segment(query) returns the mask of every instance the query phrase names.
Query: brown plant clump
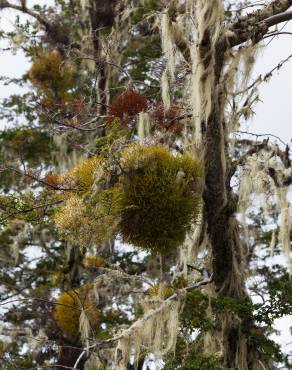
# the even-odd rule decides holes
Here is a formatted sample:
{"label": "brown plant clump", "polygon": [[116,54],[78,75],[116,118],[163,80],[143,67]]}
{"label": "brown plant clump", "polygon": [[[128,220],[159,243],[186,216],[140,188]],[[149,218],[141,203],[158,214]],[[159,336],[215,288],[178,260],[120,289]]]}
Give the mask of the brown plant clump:
{"label": "brown plant clump", "polygon": [[112,102],[109,108],[108,113],[109,117],[108,119],[111,123],[115,118],[119,118],[123,124],[127,125],[131,125],[134,117],[139,113],[147,110],[148,104],[147,98],[138,92],[134,90],[129,90],[122,93],[115,97]]}
{"label": "brown plant clump", "polygon": [[180,119],[183,113],[182,108],[177,104],[173,104],[167,112],[163,104],[164,103],[158,103],[154,109],[151,113],[154,128],[159,129],[157,130],[163,131],[172,132],[176,134],[180,134],[183,128],[183,123],[181,119]]}

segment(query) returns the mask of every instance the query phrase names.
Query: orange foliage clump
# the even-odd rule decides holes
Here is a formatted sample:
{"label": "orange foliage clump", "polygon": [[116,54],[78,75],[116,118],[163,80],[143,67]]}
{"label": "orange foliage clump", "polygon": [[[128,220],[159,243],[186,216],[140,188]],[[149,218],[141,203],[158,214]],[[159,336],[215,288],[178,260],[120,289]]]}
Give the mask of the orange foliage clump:
{"label": "orange foliage clump", "polygon": [[129,90],[120,94],[114,98],[109,108],[108,112],[109,118],[107,119],[111,122],[116,118],[120,119],[123,124],[129,124],[132,118],[139,113],[147,110],[148,104],[147,98],[138,92],[134,90]]}
{"label": "orange foliage clump", "polygon": [[60,177],[57,175],[51,172],[50,172],[45,176],[44,180],[45,184],[49,187],[47,188],[55,188],[57,189],[60,185]]}
{"label": "orange foliage clump", "polygon": [[183,125],[182,121],[178,117],[182,116],[183,112],[181,108],[178,104],[173,104],[168,111],[165,111],[163,103],[159,103],[152,112],[151,114],[153,121],[154,127],[158,128],[156,129],[172,132],[178,134],[182,131]]}

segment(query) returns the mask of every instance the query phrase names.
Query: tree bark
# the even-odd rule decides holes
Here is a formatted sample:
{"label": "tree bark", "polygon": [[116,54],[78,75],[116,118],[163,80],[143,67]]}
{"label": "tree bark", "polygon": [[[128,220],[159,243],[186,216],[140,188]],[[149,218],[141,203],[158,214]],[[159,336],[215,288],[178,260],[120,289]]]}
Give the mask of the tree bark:
{"label": "tree bark", "polygon": [[[224,62],[224,58],[227,45],[223,38],[217,42],[214,69],[215,80],[212,89],[212,108],[203,135],[205,183],[203,195],[208,238],[212,253],[212,265],[214,276],[214,283],[217,294],[222,297],[230,297],[235,299],[247,297],[244,278],[245,262],[245,255],[244,246],[240,241],[238,223],[235,216],[236,205],[230,184],[229,167],[231,162],[227,152],[227,137],[224,119],[224,109],[225,105],[224,88],[221,78]],[[248,365],[247,353],[248,339],[241,329],[241,318],[231,318],[229,313],[223,313],[219,331],[223,337],[224,359],[224,365],[226,369],[253,369],[253,365]],[[209,46],[203,48],[207,51],[211,46],[211,37]],[[243,363],[243,368],[239,367],[239,362]]]}
{"label": "tree bark", "polygon": [[[55,366],[55,370],[60,370],[60,369],[64,370],[70,368],[74,369],[73,368],[83,349],[82,347],[78,348],[73,346],[71,348],[70,343],[69,345],[61,347],[57,364],[57,366]],[[78,366],[77,370],[83,370],[87,359],[85,355],[78,364]]]}
{"label": "tree bark", "polygon": [[107,70],[107,65],[102,54],[100,39],[100,34],[106,29],[110,29],[114,25],[115,17],[115,7],[118,0],[90,0],[89,3],[90,4],[89,11],[92,34],[94,59],[96,66],[98,78],[98,87],[100,98],[100,114],[105,116],[107,108],[107,91],[106,93],[108,75]]}

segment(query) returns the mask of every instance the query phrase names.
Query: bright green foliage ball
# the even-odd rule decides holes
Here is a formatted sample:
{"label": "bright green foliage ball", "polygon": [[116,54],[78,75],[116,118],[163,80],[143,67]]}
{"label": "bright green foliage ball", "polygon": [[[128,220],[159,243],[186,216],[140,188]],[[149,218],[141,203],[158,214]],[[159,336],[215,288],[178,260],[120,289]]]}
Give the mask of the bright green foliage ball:
{"label": "bright green foliage ball", "polygon": [[170,151],[164,147],[158,146],[144,147],[140,145],[134,145],[124,151],[121,158],[123,168],[121,200],[121,217],[119,225],[119,230],[124,241],[139,247],[156,252],[166,253],[171,249],[177,247],[183,243],[187,232],[196,220],[200,209],[199,179],[201,171],[199,163],[186,155],[172,155]]}

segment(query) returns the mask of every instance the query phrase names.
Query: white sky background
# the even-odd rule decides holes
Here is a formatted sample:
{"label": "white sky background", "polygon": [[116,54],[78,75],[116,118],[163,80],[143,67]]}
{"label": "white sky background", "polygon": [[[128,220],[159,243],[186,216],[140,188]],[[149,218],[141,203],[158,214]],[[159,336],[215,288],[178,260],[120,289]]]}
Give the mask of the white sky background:
{"label": "white sky background", "polygon": [[[281,137],[283,141],[287,143],[291,141],[292,137],[292,59],[287,63],[278,71],[274,72],[271,80],[267,83],[263,83],[260,88],[260,96],[261,102],[258,103],[255,110],[255,115],[249,124],[250,131],[258,133],[270,133]],[[255,78],[260,74],[264,75],[277,65],[281,61],[287,58],[292,52],[292,34],[290,35],[281,35],[273,39],[269,45],[259,50],[259,52],[255,66],[253,75]],[[285,32],[292,32],[292,20],[284,29]],[[267,42],[272,38],[266,38]]]}
{"label": "white sky background", "polygon": [[[277,135],[286,143],[290,143],[292,138],[292,59],[281,68],[279,72],[274,72],[272,79],[267,83],[262,84],[260,88],[260,101],[255,108],[255,116],[242,128],[258,134],[263,134],[267,133]],[[260,74],[264,75],[280,62],[292,54],[292,35],[281,35],[274,38],[266,48],[263,48],[259,51],[253,74],[254,79]],[[25,59],[23,54],[19,51],[16,56],[8,52],[2,53],[0,60],[0,74],[11,77],[20,77],[30,68],[30,63]],[[290,349],[292,339],[289,333],[289,326],[292,326],[292,317],[281,319],[277,321],[277,329],[281,330],[281,337],[273,337],[282,345],[285,352],[288,350],[288,342]],[[15,11],[5,10],[0,12],[0,29],[12,29],[15,16]],[[20,91],[18,87],[11,85],[6,87],[0,84],[0,99],[7,97]],[[28,0],[27,2],[29,7],[34,4],[52,4],[53,0],[43,1]],[[289,22],[282,31],[288,32],[292,32],[292,21]],[[5,127],[5,122],[0,122],[0,128]],[[268,38],[266,43],[271,40]],[[1,49],[4,46],[0,44]],[[278,28],[282,28],[283,24]]]}
{"label": "white sky background", "polygon": [[[0,74],[7,77],[18,78],[22,76],[30,67],[30,63],[24,56],[23,52],[17,52],[16,56],[10,52],[1,52],[0,65]],[[14,30],[14,26],[13,26],[16,15],[21,15],[21,19],[31,19],[27,16],[24,16],[19,12],[9,9],[5,9],[0,11],[0,29],[10,30]],[[14,85],[5,86],[0,81],[0,99],[6,98],[12,94],[16,94],[24,90]],[[27,0],[27,5],[29,9],[34,5],[49,5],[54,4],[54,0],[43,0],[39,1],[35,0]],[[0,49],[7,46],[6,42],[3,46],[3,41],[0,41]],[[11,3],[19,4],[19,1],[12,0]],[[0,129],[6,123],[4,122],[0,122]]]}

